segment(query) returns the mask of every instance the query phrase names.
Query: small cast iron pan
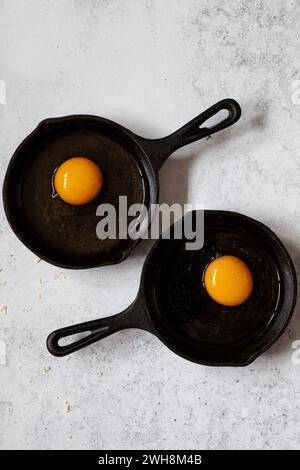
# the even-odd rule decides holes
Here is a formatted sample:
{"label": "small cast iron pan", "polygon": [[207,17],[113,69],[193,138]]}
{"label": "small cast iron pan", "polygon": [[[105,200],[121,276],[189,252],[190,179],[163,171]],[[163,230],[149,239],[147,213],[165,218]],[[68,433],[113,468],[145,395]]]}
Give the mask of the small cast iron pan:
{"label": "small cast iron pan", "polygon": [[[171,239],[159,239],[149,254],[143,268],[140,287],[136,300],[124,311],[117,315],[60,329],[50,334],[47,340],[48,351],[56,356],[65,356],[122,329],[135,328],[146,330],[155,335],[175,353],[191,361],[205,365],[218,366],[246,366],[273,344],[283,332],[290,320],[295,306],[297,286],[295,270],[289,255],[282,243],[270,229],[261,223],[238,213],[223,211],[205,211],[204,218],[205,238],[203,249],[196,251],[186,251],[185,240],[174,239],[174,225],[171,229]],[[249,299],[243,305],[236,307],[224,307],[213,301],[207,294],[203,285],[203,273],[208,263],[217,256],[231,254],[243,259],[248,265],[254,278],[254,289]],[[88,335],[66,345],[59,345],[60,339],[83,332]],[[196,211],[189,213],[195,219]]]}
{"label": "small cast iron pan", "polygon": [[[118,263],[125,259],[139,240],[117,238],[104,240],[99,240],[96,235],[96,226],[100,219],[96,214],[96,208],[101,203],[108,203],[118,207],[119,196],[127,196],[129,205],[143,203],[148,207],[158,202],[159,183],[158,178],[158,171],[168,156],[178,148],[213,134],[232,125],[240,118],[241,112],[239,104],[231,99],[225,99],[212,106],[172,135],[159,139],[146,139],[111,121],[100,117],[85,115],[77,115],[43,120],[38,126],[21,144],[13,155],[8,167],[3,186],[4,209],[8,220],[14,232],[23,243],[38,256],[55,265],[66,268],[86,268]],[[101,168],[104,175],[104,185],[98,197],[90,203],[83,206],[74,206],[66,204],[58,197],[53,198],[53,190],[51,180],[56,168],[65,160],[74,156],[85,156],[94,160]],[[204,127],[206,121],[223,110],[229,111],[227,117],[217,124],[210,127]]]}

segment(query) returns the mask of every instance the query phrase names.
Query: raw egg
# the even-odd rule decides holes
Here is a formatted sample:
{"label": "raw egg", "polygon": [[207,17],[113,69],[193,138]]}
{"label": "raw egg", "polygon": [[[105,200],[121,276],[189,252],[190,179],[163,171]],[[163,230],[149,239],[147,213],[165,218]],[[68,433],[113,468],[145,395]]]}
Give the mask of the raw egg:
{"label": "raw egg", "polygon": [[55,191],[65,203],[76,205],[82,205],[90,202],[100,193],[103,183],[103,175],[98,165],[93,161],[84,157],[75,157],[67,160],[58,167],[55,173],[53,182]]}
{"label": "raw egg", "polygon": [[237,257],[229,255],[225,255],[217,258],[210,263],[205,270],[204,279],[204,283],[206,290],[210,297],[218,303],[227,306],[238,306],[245,302],[251,295],[253,288],[253,278],[251,272],[245,262]]}

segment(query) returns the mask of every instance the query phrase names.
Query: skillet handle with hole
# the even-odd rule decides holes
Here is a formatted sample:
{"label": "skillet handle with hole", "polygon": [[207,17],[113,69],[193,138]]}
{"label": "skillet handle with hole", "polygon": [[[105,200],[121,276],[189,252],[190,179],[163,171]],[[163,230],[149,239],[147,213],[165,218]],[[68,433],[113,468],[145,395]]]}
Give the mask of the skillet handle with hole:
{"label": "skillet handle with hole", "polygon": [[[232,125],[238,121],[241,115],[241,109],[239,103],[233,99],[227,98],[215,104],[200,114],[188,123],[167,137],[160,139],[142,139],[143,146],[146,146],[148,152],[155,167],[159,169],[167,158],[176,150],[191,143],[212,135]],[[227,116],[217,123],[210,126],[205,127],[205,123],[219,113],[224,110],[228,112]]]}
{"label": "skillet handle with hole", "polygon": [[[143,310],[139,306],[139,302],[136,301],[123,312],[113,316],[96,320],[73,325],[59,329],[51,333],[47,339],[47,346],[48,350],[52,355],[60,357],[70,354],[109,336],[109,335],[127,328],[137,328],[151,331],[152,329],[146,315],[143,315]],[[88,333],[84,337],[72,341],[65,345],[59,345],[60,340],[80,334],[81,333]]]}

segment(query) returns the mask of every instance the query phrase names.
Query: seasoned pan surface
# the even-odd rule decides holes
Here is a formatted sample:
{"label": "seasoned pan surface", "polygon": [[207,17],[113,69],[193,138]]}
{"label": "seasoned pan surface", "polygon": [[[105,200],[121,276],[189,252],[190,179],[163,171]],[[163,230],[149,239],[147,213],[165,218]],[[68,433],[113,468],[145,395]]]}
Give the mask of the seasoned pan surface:
{"label": "seasoned pan surface", "polygon": [[[25,220],[28,225],[35,234],[38,241],[53,252],[68,257],[76,262],[91,264],[95,261],[95,256],[99,262],[104,254],[109,250],[118,248],[119,252],[126,249],[126,240],[114,239],[98,240],[96,233],[96,226],[100,219],[96,214],[98,204],[111,204],[117,208],[119,195],[126,196],[129,205],[136,203],[145,204],[144,178],[142,176],[142,170],[126,147],[96,132],[82,131],[66,134],[49,142],[47,146],[39,150],[29,163],[22,187],[22,202]],[[83,206],[76,206],[64,203],[59,197],[52,196],[51,176],[58,166],[71,156],[86,156],[98,164],[102,171],[104,179],[104,185],[98,197],[90,203]],[[48,180],[48,184],[40,183]]]}
{"label": "seasoned pan surface", "polygon": [[[148,256],[144,265],[139,293],[134,303],[123,312],[118,315],[60,329],[50,334],[47,341],[48,351],[57,356],[64,356],[122,329],[135,327],[146,330],[154,334],[175,353],[187,359],[200,364],[219,366],[246,366],[267,349],[282,335],[292,316],[297,296],[297,282],[294,265],[283,244],[270,229],[258,221],[237,213],[225,211],[205,211],[205,241],[202,250],[186,251],[185,240],[169,239],[161,239],[156,243]],[[254,279],[253,293],[241,307],[227,307],[221,306],[208,297],[203,284],[203,271],[208,263],[215,257],[224,254],[236,255],[244,260],[252,271]],[[60,339],[81,332],[88,333],[86,337],[63,346],[59,344]]]}

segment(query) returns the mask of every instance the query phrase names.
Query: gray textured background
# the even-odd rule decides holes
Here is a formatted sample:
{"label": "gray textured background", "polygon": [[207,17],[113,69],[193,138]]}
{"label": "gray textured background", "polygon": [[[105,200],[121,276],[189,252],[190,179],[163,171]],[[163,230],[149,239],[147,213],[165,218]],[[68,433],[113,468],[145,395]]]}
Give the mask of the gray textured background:
{"label": "gray textured background", "polygon": [[[172,131],[221,98],[232,96],[241,102],[244,117],[238,125],[212,138],[177,152],[165,165],[161,173],[162,192],[160,201],[202,203],[207,207],[236,210],[254,217],[269,225],[284,240],[299,270],[300,265],[299,160],[299,142],[300,105],[292,92],[300,78],[299,41],[300,1],[291,1],[107,0],[0,0],[0,79],[6,82],[8,103],[0,106],[0,160],[1,182],[10,157],[20,141],[45,117],[77,113],[99,114],[115,120],[147,137],[159,137]],[[74,355],[69,360],[52,358],[45,349],[46,334],[58,327],[115,313],[126,307],[135,297],[147,244],[140,245],[131,258],[121,265],[82,272],[61,271],[43,262],[37,263],[34,255],[22,246],[9,229],[1,209],[0,291],[0,341],[7,345],[7,363],[0,365],[0,448],[144,448],[220,448],[294,448],[300,445],[300,366],[292,361],[292,342],[300,337],[298,308],[290,326],[280,341],[252,365],[244,369],[199,367],[176,356],[149,334],[133,330],[117,334]]]}

